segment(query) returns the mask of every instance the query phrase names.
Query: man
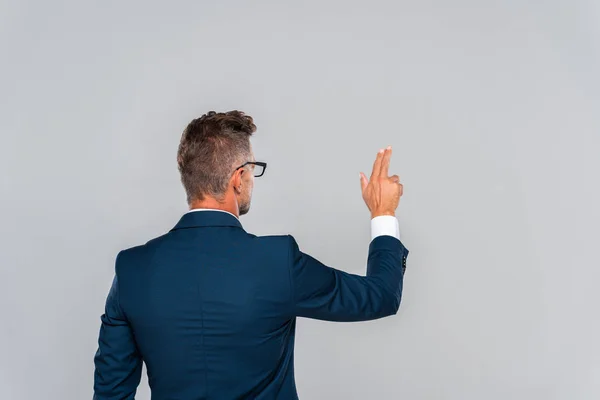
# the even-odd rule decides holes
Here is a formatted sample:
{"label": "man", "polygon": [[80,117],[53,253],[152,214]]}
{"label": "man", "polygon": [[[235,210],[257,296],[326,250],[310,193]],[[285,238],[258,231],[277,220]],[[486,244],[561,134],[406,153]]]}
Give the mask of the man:
{"label": "man", "polygon": [[366,276],[355,275],[326,266],[301,250],[292,235],[258,237],[245,231],[238,218],[249,211],[254,180],[265,172],[266,163],[255,161],[249,139],[256,129],[252,118],[239,111],[220,113],[212,111],[190,123],[183,133],[178,151],[178,165],[190,209],[169,232],[142,245],[120,251],[116,258],[115,276],[106,301],[95,359],[94,400],[133,399],[141,376],[142,362],[146,363],[153,400],[181,399],[298,399],[294,379],[294,344],[296,316],[333,321],[366,321],[396,314],[400,305],[403,277],[408,251],[399,240],[398,223],[395,214],[403,188],[397,175],[387,177],[392,148],[378,151],[370,179],[360,172],[362,196],[371,213],[371,233]]}

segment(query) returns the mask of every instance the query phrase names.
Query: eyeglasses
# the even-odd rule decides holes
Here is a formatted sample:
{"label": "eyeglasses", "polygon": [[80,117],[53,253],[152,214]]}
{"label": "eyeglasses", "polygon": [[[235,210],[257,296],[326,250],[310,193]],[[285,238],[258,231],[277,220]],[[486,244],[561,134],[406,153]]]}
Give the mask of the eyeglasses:
{"label": "eyeglasses", "polygon": [[234,172],[240,168],[241,168],[249,164],[254,166],[253,171],[254,177],[259,177],[263,175],[265,171],[267,166],[267,162],[254,162],[248,161],[242,165],[236,168],[235,168]]}

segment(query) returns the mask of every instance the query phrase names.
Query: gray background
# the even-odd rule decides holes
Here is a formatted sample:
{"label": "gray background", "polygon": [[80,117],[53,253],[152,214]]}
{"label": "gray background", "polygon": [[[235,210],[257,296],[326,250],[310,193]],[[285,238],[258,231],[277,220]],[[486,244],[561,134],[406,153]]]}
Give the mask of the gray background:
{"label": "gray background", "polygon": [[[296,381],[302,399],[600,399],[599,242],[600,100],[600,4],[596,1],[438,1],[410,2],[378,1],[132,2],[0,2],[1,253],[0,260],[0,399],[91,399],[94,355],[103,305],[112,277],[116,252],[167,232],[187,209],[174,158],[182,129],[190,120],[209,110],[241,109],[254,117],[259,130],[253,140],[256,158],[270,163],[266,175],[256,181],[251,213],[241,218],[245,229],[256,234],[294,234],[302,249],[330,266],[364,275],[369,236],[369,214],[360,196],[359,171],[369,173],[377,149],[389,144],[395,147],[390,172],[399,174],[406,188],[398,211],[402,240],[410,250],[403,303],[398,316],[367,323],[332,323],[299,319],[296,350]],[[146,379],[142,380],[138,399],[150,399]]]}

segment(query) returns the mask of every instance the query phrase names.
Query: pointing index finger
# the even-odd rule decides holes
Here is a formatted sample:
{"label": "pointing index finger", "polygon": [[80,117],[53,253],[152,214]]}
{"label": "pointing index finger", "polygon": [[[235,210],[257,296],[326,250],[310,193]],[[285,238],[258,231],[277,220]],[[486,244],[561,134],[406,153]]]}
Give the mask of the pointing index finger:
{"label": "pointing index finger", "polygon": [[371,180],[379,176],[381,169],[382,157],[383,159],[384,150],[380,149],[378,153],[374,162],[372,173],[370,179]]}

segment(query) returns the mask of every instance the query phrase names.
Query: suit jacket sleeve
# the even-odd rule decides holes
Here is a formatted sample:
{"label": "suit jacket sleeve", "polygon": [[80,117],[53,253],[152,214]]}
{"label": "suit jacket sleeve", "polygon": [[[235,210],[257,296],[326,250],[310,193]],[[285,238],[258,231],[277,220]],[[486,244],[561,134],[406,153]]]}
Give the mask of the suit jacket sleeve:
{"label": "suit jacket sleeve", "polygon": [[397,237],[386,235],[379,236],[372,240],[369,246],[366,276],[351,274],[325,265],[309,255],[302,252],[294,238],[289,234],[289,257],[292,293],[293,312],[295,316],[332,321],[361,321],[377,319],[397,313],[401,299],[404,269],[409,252]]}
{"label": "suit jacket sleeve", "polygon": [[[101,326],[99,334],[98,348],[94,358],[95,369],[94,378],[94,400],[133,400],[140,381],[142,368],[142,359],[137,349],[131,328],[121,307],[119,296],[119,286],[116,272],[106,301],[105,312],[101,317]],[[119,259],[122,252],[117,257],[117,268]]]}

